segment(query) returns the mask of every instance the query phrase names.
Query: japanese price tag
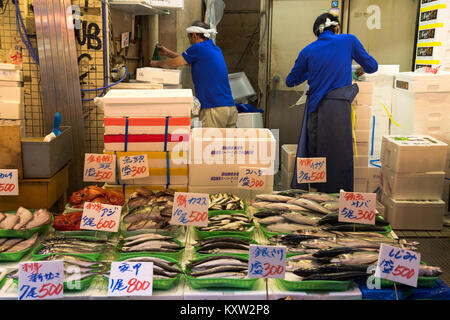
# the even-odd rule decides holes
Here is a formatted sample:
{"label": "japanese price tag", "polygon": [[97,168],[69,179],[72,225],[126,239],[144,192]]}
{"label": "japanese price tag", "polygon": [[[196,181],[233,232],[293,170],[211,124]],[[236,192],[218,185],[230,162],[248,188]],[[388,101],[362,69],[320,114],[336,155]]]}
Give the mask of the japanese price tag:
{"label": "japanese price tag", "polygon": [[121,179],[124,180],[144,178],[149,177],[148,158],[146,154],[143,155],[125,156],[119,158],[120,171]]}
{"label": "japanese price tag", "polygon": [[62,260],[60,261],[51,261],[25,262],[19,263],[19,271],[18,300],[35,300],[50,299],[63,298],[63,287],[64,265]]}
{"label": "japanese price tag", "polygon": [[414,287],[417,287],[418,276],[421,257],[419,253],[396,247],[390,246],[385,244],[381,244],[379,256],[375,273],[375,277],[389,280]]}
{"label": "japanese price tag", "polygon": [[297,183],[326,183],[326,158],[297,158]]}
{"label": "japanese price tag", "polygon": [[176,192],[174,196],[174,202],[171,221],[170,224],[175,225],[206,226],[208,225],[208,218],[209,198],[209,194],[189,193],[182,193]]}
{"label": "japanese price tag", "polygon": [[9,196],[18,196],[19,194],[18,174],[18,170],[16,169],[0,169],[0,196],[4,195]]}
{"label": "japanese price tag", "polygon": [[340,203],[338,221],[341,222],[346,222],[362,224],[368,224],[375,225],[376,200],[376,193],[370,193],[345,192],[341,190],[340,195]]}
{"label": "japanese price tag", "polygon": [[285,278],[286,260],[286,246],[272,246],[254,245],[250,245],[249,255],[248,278]]}
{"label": "japanese price tag", "polygon": [[108,296],[151,296],[153,287],[153,262],[128,262],[124,261],[122,262],[111,262],[111,268],[108,289]]}
{"label": "japanese price tag", "polygon": [[116,177],[115,178],[116,168],[116,155],[97,154],[93,154],[87,153],[85,156],[84,173],[84,177],[83,181],[88,182],[114,182]]}
{"label": "japanese price tag", "polygon": [[92,230],[113,232],[117,232],[119,227],[120,219],[121,212],[122,208],[121,206],[110,205],[106,204],[89,202],[85,202],[82,217],[80,228],[86,230]]}
{"label": "japanese price tag", "polygon": [[264,190],[266,186],[266,179],[267,175],[265,173],[264,169],[260,168],[241,167],[239,168],[238,187],[239,189],[262,190]]}

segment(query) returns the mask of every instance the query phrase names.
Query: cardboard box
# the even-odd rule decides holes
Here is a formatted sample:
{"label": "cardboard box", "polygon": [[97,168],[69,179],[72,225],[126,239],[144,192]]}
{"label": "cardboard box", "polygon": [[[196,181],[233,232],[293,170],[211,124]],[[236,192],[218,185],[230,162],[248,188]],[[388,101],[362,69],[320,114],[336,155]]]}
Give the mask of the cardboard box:
{"label": "cardboard box", "polygon": [[12,64],[8,64],[0,63],[0,82],[7,81],[13,81],[18,82],[23,81],[23,73],[21,70],[17,69],[17,66]]}
{"label": "cardboard box", "polygon": [[353,156],[354,166],[355,167],[368,167],[369,163],[369,156],[362,155],[358,155],[358,157]]}
{"label": "cardboard box", "polygon": [[294,173],[293,171],[289,171],[284,167],[282,165],[281,170],[281,187],[284,191],[285,190],[291,189],[291,183],[293,179]]}
{"label": "cardboard box", "polygon": [[356,118],[355,125],[355,131],[370,131],[372,123],[372,122],[371,118],[363,119]]}
{"label": "cardboard box", "polygon": [[205,128],[192,128],[190,147],[190,164],[211,164],[226,165],[237,164],[245,166],[271,166],[275,160],[276,152],[276,142],[272,132],[268,129],[253,129],[255,128],[239,129]]}
{"label": "cardboard box", "polygon": [[132,90],[110,89],[107,94],[103,97],[104,107],[104,118],[120,118],[124,117],[137,118],[180,117],[190,117],[191,113],[191,106],[193,102],[193,95],[191,89],[155,90]]}
{"label": "cardboard box", "polygon": [[24,88],[22,87],[4,87],[0,86],[0,104],[5,103],[24,104]]}
{"label": "cardboard box", "polygon": [[181,70],[171,69],[156,68],[150,67],[143,68],[137,68],[136,73],[136,80],[142,82],[149,82],[165,84],[170,85],[179,85],[181,82],[181,78],[182,74]]}
{"label": "cardboard box", "polygon": [[43,208],[50,209],[58,200],[62,200],[68,189],[69,185],[69,168],[70,164],[68,164],[52,177],[48,179],[24,179],[19,182],[19,196],[0,196],[0,211],[9,211],[16,210],[21,206],[22,206],[28,209],[38,209]]}
{"label": "cardboard box", "polygon": [[445,202],[441,200],[429,201],[407,201],[395,200],[388,197],[386,200],[385,209],[387,222],[388,221],[393,229],[402,230],[441,230],[443,225],[443,218]]}
{"label": "cardboard box", "polygon": [[263,190],[255,190],[239,189],[235,187],[213,186],[194,186],[188,185],[188,189],[190,193],[205,193],[209,194],[220,193],[229,193],[237,196],[246,201],[249,206],[255,201],[256,195],[261,194],[269,194],[273,193],[273,185],[267,185],[267,189]]}
{"label": "cardboard box", "polygon": [[360,120],[371,119],[372,113],[372,106],[362,105],[364,106],[358,105],[353,105],[355,113],[356,121],[357,122]]}
{"label": "cardboard box", "polygon": [[354,105],[369,106],[371,106],[373,102],[373,93],[358,93],[353,102]]}
{"label": "cardboard box", "polygon": [[18,169],[18,178],[23,179],[22,160],[21,135],[21,126],[15,122],[8,122],[8,124],[2,122],[6,124],[0,126],[0,136],[2,137],[0,140],[0,169]]}
{"label": "cardboard box", "polygon": [[357,179],[364,179],[368,180],[368,168],[367,166],[363,167],[358,167],[354,166],[354,178]]}
{"label": "cardboard box", "polygon": [[117,185],[107,184],[107,183],[102,186],[106,190],[114,190],[122,192],[124,192],[125,196],[127,200],[133,192],[134,193],[137,189],[142,188],[156,192],[162,191],[168,189],[174,190],[177,192],[188,192],[188,188],[187,185],[178,185],[172,184],[167,187],[166,185]]}
{"label": "cardboard box", "polygon": [[24,118],[24,106],[22,103],[8,102],[0,102],[0,119],[20,120]]}
{"label": "cardboard box", "polygon": [[[369,143],[367,142],[358,142],[356,143],[356,147],[357,155],[360,156],[364,156],[369,155],[370,150],[369,147]],[[355,155],[355,143],[353,143],[353,149]]]}
{"label": "cardboard box", "polygon": [[445,172],[421,173],[397,173],[387,168],[382,168],[382,188],[388,197],[397,200],[441,200],[444,184]]}
{"label": "cardboard box", "polygon": [[373,93],[374,85],[373,83],[365,81],[353,81],[354,84],[355,82],[358,86],[359,90],[359,94],[371,94]]}
{"label": "cardboard box", "polygon": [[189,164],[189,186],[232,186],[237,187],[239,174],[239,169],[241,166],[267,169],[269,170],[268,174],[266,178],[266,184],[273,185],[274,181],[273,169],[275,168],[273,162],[271,166],[263,166],[241,165],[204,165]]}
{"label": "cardboard box", "polygon": [[286,144],[281,146],[281,166],[285,168],[287,172],[293,172],[295,168],[296,161],[296,157],[298,145],[294,144]]}
{"label": "cardboard box", "polygon": [[380,159],[383,167],[389,168],[395,172],[402,173],[413,173],[436,172],[445,171],[447,151],[448,145],[429,136],[423,135],[419,135],[399,136],[392,135],[383,137]]}
{"label": "cardboard box", "polygon": [[[167,134],[190,134],[191,124],[191,120],[188,116],[184,118],[128,118],[128,134],[134,135],[149,134],[166,134],[166,122],[167,124]],[[105,134],[110,135],[125,134],[127,127],[126,118],[104,118]]]}
{"label": "cardboard box", "polygon": [[366,178],[354,178],[354,186],[353,191],[356,192],[364,192],[364,193],[368,192],[367,188],[368,184],[368,179]]}
{"label": "cardboard box", "polygon": [[355,130],[355,136],[356,142],[363,142],[368,143],[370,140],[370,131],[368,130]]}

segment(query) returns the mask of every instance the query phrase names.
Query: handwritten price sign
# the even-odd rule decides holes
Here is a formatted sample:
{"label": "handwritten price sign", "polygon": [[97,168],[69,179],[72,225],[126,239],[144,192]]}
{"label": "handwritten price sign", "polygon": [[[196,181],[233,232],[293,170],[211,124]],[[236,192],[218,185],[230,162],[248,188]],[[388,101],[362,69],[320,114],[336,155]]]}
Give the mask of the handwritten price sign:
{"label": "handwritten price sign", "polygon": [[85,154],[84,177],[83,181],[88,182],[115,182],[116,162],[116,155],[91,154],[89,153]]}
{"label": "handwritten price sign", "polygon": [[174,198],[174,202],[171,221],[170,224],[177,225],[206,226],[208,225],[208,218],[209,196],[208,194],[190,193],[182,193],[176,192]]}
{"label": "handwritten price sign", "polygon": [[297,158],[297,179],[298,183],[326,183],[326,158]]}
{"label": "handwritten price sign", "polygon": [[248,278],[285,278],[286,260],[286,246],[272,246],[250,245],[249,253],[249,257]]}
{"label": "handwritten price sign", "polygon": [[99,203],[85,202],[81,222],[80,229],[88,230],[92,230],[113,232],[117,232],[119,227],[121,211],[123,207]]}
{"label": "handwritten price sign", "polygon": [[148,160],[147,155],[136,155],[134,156],[128,156],[120,157],[119,161],[120,165],[121,179],[124,180],[144,178],[149,177]]}
{"label": "handwritten price sign", "polygon": [[0,169],[0,197],[1,195],[12,196],[18,196],[19,194],[18,174],[18,170],[16,169]]}
{"label": "handwritten price sign", "polygon": [[338,222],[346,222],[364,224],[368,224],[375,225],[376,200],[376,193],[367,193],[345,192],[341,190],[340,195],[340,202]]}
{"label": "handwritten price sign", "polygon": [[417,287],[417,282],[419,273],[419,269],[421,257],[419,253],[383,244],[380,246],[380,253],[374,277],[381,278],[408,285],[413,287]]}
{"label": "handwritten price sign", "polygon": [[259,190],[264,190],[266,182],[266,176],[263,169],[259,168],[240,167],[239,170],[238,188],[242,189]]}
{"label": "handwritten price sign", "polygon": [[24,262],[19,264],[19,287],[18,300],[35,300],[50,299],[63,298],[63,283],[64,267],[62,259],[61,261]]}
{"label": "handwritten price sign", "polygon": [[111,262],[111,269],[108,290],[108,296],[151,296],[153,287],[153,262]]}

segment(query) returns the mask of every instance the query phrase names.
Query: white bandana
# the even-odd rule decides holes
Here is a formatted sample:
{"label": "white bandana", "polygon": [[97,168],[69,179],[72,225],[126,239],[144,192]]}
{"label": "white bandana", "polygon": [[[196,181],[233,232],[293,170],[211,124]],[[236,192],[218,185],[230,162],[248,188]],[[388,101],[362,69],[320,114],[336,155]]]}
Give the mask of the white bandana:
{"label": "white bandana", "polygon": [[331,26],[336,26],[340,24],[336,21],[332,21],[328,18],[327,17],[325,24],[321,24],[319,27],[320,34],[321,33],[323,32],[325,28],[327,28]]}
{"label": "white bandana", "polygon": [[205,37],[210,38],[211,38],[212,35],[216,35],[217,33],[218,32],[214,29],[207,29],[200,27],[196,26],[192,26],[186,29],[187,34],[188,33],[200,33],[205,35]]}

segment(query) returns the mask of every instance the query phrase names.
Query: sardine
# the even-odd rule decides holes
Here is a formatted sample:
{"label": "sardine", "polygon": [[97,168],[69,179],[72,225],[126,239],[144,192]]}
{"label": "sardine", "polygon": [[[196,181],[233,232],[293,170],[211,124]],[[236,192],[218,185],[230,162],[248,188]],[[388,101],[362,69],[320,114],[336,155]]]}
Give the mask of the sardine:
{"label": "sardine", "polygon": [[273,194],[258,194],[260,195],[256,195],[256,199],[261,200],[259,201],[278,202],[289,202],[287,201],[295,200],[296,198],[279,195]]}
{"label": "sardine", "polygon": [[0,229],[5,229],[9,230],[13,229],[14,225],[19,221],[19,217],[15,214],[5,214],[5,218],[0,222]]}
{"label": "sardine", "polygon": [[28,239],[20,242],[8,249],[6,252],[11,253],[15,252],[19,252],[27,249],[31,247],[35,244],[38,237],[38,233],[36,232]]}
{"label": "sardine", "polygon": [[325,214],[331,214],[332,212],[324,207],[322,206],[318,203],[312,200],[308,199],[301,198],[299,199],[293,200],[288,202],[288,203],[303,207],[311,210],[317,212]]}
{"label": "sardine", "polygon": [[19,221],[15,224],[13,229],[16,230],[20,229],[22,227],[26,224],[33,218],[33,214],[28,210],[22,207],[19,207],[16,214],[19,218]]}

